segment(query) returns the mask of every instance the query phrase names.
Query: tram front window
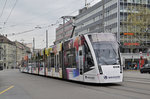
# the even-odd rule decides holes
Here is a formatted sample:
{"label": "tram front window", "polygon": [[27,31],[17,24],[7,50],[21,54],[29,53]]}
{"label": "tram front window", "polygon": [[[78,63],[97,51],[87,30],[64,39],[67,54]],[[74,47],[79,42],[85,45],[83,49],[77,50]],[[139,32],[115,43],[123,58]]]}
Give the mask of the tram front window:
{"label": "tram front window", "polygon": [[94,41],[93,46],[95,53],[98,63],[98,64],[103,65],[118,65],[119,63],[118,49],[118,45],[116,43],[112,42],[108,42],[104,41],[105,42],[95,42]]}

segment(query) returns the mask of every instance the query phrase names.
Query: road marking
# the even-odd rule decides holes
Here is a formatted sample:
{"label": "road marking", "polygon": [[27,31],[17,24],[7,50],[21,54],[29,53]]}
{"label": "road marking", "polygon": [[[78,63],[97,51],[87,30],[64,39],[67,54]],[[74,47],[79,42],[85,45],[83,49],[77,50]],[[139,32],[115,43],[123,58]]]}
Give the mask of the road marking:
{"label": "road marking", "polygon": [[0,92],[0,95],[13,88],[15,86],[10,86],[10,87]]}

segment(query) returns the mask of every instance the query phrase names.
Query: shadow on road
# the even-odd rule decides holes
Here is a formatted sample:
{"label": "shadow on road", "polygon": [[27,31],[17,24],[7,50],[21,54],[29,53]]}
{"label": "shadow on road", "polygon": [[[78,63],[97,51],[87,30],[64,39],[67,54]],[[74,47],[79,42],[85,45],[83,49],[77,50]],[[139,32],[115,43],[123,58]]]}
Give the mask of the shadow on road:
{"label": "shadow on road", "polygon": [[[78,81],[68,80],[60,78],[47,76],[41,75],[33,74],[32,75],[34,75],[48,78],[61,81],[72,83],[77,84],[91,86],[98,86],[96,87],[100,86],[98,87],[104,87],[117,86],[122,86],[121,83],[112,83],[102,84],[92,83],[82,82]],[[31,75],[31,74],[27,73],[24,74],[28,74]]]}

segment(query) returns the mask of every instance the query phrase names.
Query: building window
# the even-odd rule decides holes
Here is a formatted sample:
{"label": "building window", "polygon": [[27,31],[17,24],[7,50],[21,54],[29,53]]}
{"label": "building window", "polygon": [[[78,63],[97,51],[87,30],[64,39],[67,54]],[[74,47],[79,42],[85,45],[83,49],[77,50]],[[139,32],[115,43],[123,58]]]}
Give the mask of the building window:
{"label": "building window", "polygon": [[128,3],[132,3],[132,0],[128,0]]}
{"label": "building window", "polygon": [[93,22],[95,22],[95,18],[93,18]]}
{"label": "building window", "polygon": [[0,50],[0,61],[2,58],[2,54]]}
{"label": "building window", "polygon": [[137,0],[134,2],[138,3],[141,3],[141,0]]}
{"label": "building window", "polygon": [[146,0],[142,0],[143,2],[141,3],[146,4],[149,2]]}
{"label": "building window", "polygon": [[125,3],[127,3],[127,0],[124,0]]}
{"label": "building window", "polygon": [[148,4],[150,4],[150,0],[148,0]]}
{"label": "building window", "polygon": [[120,0],[120,2],[123,2],[123,0]]}
{"label": "building window", "polygon": [[120,9],[122,12],[123,8],[123,5],[120,5]]}

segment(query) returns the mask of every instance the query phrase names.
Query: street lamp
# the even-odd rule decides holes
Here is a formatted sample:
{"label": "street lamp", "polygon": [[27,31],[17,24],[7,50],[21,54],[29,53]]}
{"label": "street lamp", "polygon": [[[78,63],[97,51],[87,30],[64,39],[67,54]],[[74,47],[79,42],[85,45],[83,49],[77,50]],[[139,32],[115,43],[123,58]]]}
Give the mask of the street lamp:
{"label": "street lamp", "polygon": [[37,29],[41,29],[43,27],[38,26],[34,27]]}

